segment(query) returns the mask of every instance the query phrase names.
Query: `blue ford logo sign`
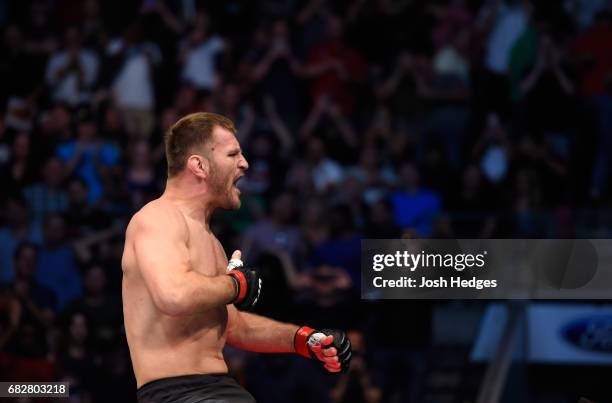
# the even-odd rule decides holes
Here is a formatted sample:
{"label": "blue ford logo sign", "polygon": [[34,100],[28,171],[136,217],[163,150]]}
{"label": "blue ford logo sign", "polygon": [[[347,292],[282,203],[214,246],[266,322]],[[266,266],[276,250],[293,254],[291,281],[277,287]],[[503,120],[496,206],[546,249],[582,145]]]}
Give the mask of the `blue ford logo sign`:
{"label": "blue ford logo sign", "polygon": [[568,342],[582,349],[597,352],[612,353],[612,314],[608,315],[604,315],[592,316],[579,319],[573,321],[563,327],[561,332],[564,339]]}

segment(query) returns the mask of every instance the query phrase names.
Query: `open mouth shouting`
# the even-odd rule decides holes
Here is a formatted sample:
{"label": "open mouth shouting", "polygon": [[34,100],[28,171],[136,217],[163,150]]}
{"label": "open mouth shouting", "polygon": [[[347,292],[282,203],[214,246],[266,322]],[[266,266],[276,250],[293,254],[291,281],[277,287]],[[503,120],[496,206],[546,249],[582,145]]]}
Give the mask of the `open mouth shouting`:
{"label": "open mouth shouting", "polygon": [[236,177],[233,182],[233,187],[240,195],[240,190],[237,185],[238,181],[244,176],[243,174]]}

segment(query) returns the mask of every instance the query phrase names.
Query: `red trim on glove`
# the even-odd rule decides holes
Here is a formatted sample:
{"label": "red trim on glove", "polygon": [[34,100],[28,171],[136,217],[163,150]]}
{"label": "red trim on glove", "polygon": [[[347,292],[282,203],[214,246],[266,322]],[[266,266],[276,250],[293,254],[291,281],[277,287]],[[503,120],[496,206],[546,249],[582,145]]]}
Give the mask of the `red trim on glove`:
{"label": "red trim on glove", "polygon": [[239,303],[243,301],[246,296],[247,292],[247,286],[248,288],[246,276],[241,271],[237,270],[229,270],[228,275],[232,276],[238,280],[239,287],[238,294],[232,303]]}
{"label": "red trim on glove", "polygon": [[307,344],[307,341],[310,335],[314,333],[316,330],[306,326],[303,326],[296,331],[294,338],[294,348],[296,353],[304,357],[308,358],[312,358],[311,352]]}

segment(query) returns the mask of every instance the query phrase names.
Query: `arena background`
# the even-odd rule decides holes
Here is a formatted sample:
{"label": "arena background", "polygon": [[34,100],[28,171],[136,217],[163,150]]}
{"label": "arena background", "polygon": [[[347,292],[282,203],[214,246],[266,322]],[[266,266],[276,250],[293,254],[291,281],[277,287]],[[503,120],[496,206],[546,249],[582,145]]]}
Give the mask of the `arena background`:
{"label": "arena background", "polygon": [[[241,184],[243,205],[239,211],[215,214],[213,228],[228,253],[241,247],[246,262],[262,269],[265,284],[257,313],[300,324],[350,329],[355,353],[350,373],[339,377],[325,373],[309,361],[290,355],[257,355],[227,348],[226,356],[234,376],[261,402],[459,402],[577,402],[582,396],[597,403],[612,401],[611,305],[604,301],[495,302],[445,301],[362,301],[359,294],[360,238],[610,238],[612,228],[610,172],[612,144],[612,2],[604,0],[516,1],[316,0],[202,1],[0,0],[0,196],[0,380],[70,380],[72,402],[135,402],[135,385],[122,324],[120,261],[125,227],[132,214],[163,190],[165,175],[162,132],[181,116],[196,111],[215,111],[235,120],[250,169]],[[596,348],[585,349],[584,339],[594,336]]]}

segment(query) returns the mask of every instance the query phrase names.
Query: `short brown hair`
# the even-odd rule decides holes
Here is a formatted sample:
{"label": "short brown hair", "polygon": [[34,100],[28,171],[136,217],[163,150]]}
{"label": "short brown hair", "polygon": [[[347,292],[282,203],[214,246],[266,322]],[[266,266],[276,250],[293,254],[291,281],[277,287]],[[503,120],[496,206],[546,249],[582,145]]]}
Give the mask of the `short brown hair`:
{"label": "short brown hair", "polygon": [[186,160],[195,146],[202,146],[212,139],[212,133],[215,127],[219,126],[230,131],[235,135],[236,129],[233,122],[229,119],[225,117],[214,113],[206,112],[197,112],[185,116],[177,121],[166,133],[164,138],[169,178],[175,175],[183,170],[186,164]]}

